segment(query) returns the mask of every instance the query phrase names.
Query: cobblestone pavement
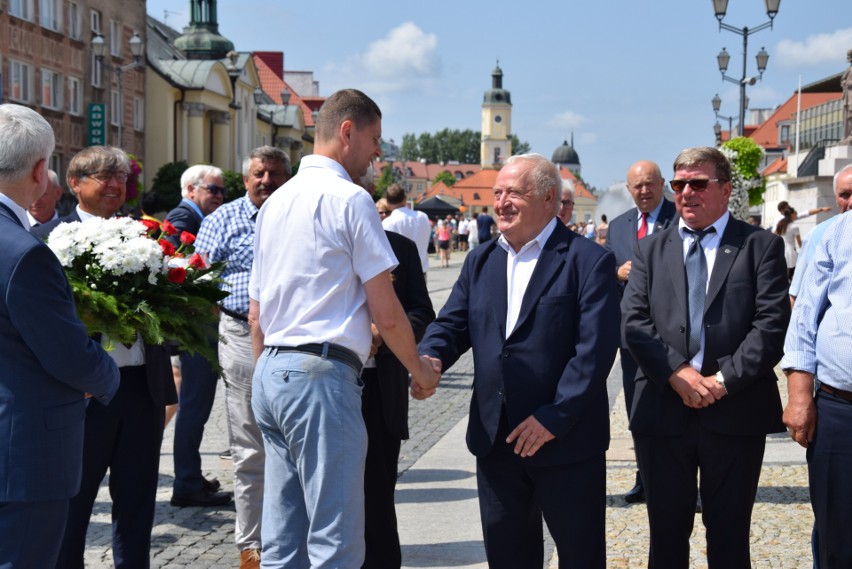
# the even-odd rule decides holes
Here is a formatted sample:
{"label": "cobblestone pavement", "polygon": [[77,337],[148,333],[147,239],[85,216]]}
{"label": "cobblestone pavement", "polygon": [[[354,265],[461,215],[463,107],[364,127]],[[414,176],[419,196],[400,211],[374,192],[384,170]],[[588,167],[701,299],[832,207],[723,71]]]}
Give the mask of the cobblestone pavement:
{"label": "cobblestone pavement", "polygon": [[[222,508],[174,508],[169,505],[173,475],[172,448],[174,431],[173,424],[166,429],[162,452],[151,554],[151,567],[168,569],[221,568],[238,566],[238,553],[233,543],[234,508],[232,504]],[[802,568],[810,565],[809,537],[812,520],[807,490],[807,474],[803,459],[765,463],[752,524],[752,552],[754,568]],[[620,496],[632,486],[635,469],[623,405],[623,396],[615,397],[611,416],[613,442],[608,456],[607,505],[607,524],[608,568],[643,568],[647,561],[647,517],[644,505],[628,506]],[[402,445],[399,472],[405,472],[467,413],[472,379],[472,358],[467,353],[442,380],[442,387],[427,401],[412,401],[410,408],[410,439]],[[226,491],[233,488],[232,463],[217,456],[228,447],[224,410],[224,397],[219,393],[207,426],[201,451],[204,475],[218,478]],[[86,552],[87,568],[112,567],[110,512],[111,506],[105,482],[95,505],[88,536]],[[442,306],[458,273],[460,262],[454,254],[452,269],[430,269],[428,280],[429,290],[437,309]],[[693,568],[705,568],[703,528],[698,518],[693,538]],[[559,565],[549,538],[546,547],[546,566],[554,569]],[[610,385],[620,385],[620,372],[616,366],[611,377]]]}

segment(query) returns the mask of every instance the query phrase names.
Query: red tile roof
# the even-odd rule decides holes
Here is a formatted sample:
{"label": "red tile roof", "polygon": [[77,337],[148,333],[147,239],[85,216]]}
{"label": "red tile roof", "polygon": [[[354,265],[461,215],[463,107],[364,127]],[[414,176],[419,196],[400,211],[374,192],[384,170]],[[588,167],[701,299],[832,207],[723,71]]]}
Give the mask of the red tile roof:
{"label": "red tile roof", "polygon": [[262,90],[277,104],[282,104],[281,92],[286,88],[290,95],[289,105],[299,105],[303,114],[305,126],[310,127],[315,126],[312,114],[314,109],[307,103],[306,99],[315,104],[318,100],[320,106],[325,98],[315,98],[303,99],[283,79],[283,52],[253,52],[253,57],[257,70]]}
{"label": "red tile roof", "polygon": [[[753,132],[749,132],[749,127],[746,127],[746,135],[753,139],[756,143],[765,148],[787,148],[790,143],[779,144],[778,123],[787,120],[793,120],[796,112],[798,95],[795,91],[788,100],[777,108],[775,112],[763,123],[756,128]],[[839,93],[802,93],[801,100],[801,109],[804,110],[834,100],[838,99],[843,95]]]}
{"label": "red tile roof", "polygon": [[493,189],[498,170],[481,170],[480,171],[455,183],[451,188],[440,182],[434,185],[426,192],[421,200],[438,195],[447,195],[460,199],[465,206],[493,206]]}
{"label": "red tile roof", "polygon": [[596,197],[588,191],[583,182],[576,177],[566,166],[559,166],[560,176],[564,179],[568,179],[574,182],[575,189],[574,193],[576,198],[580,197],[590,199],[594,201],[598,201]]}
{"label": "red tile roof", "polygon": [[779,157],[767,166],[761,173],[762,176],[765,177],[775,173],[787,173],[787,159]]}

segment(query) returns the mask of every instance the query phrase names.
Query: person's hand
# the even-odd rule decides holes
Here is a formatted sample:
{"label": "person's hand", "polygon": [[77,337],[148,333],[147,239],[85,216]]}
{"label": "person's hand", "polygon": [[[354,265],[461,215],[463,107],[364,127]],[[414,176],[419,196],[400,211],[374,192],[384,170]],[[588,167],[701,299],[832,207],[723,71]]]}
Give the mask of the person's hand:
{"label": "person's hand", "polygon": [[629,274],[632,266],[632,262],[628,260],[622,265],[617,269],[617,279],[620,283],[628,280]]}
{"label": "person's hand", "polygon": [[531,415],[516,427],[508,436],[506,442],[509,444],[515,443],[514,453],[523,457],[528,457],[532,456],[546,443],[554,439],[556,437],[540,423],[535,417]]}
{"label": "person's hand", "polygon": [[434,394],[441,377],[441,363],[438,359],[423,355],[419,361],[419,368],[412,374],[411,393],[412,397],[419,400],[426,399]]}
{"label": "person's hand", "polygon": [[[804,390],[791,390],[788,385],[788,403],[783,412],[783,421],[787,427],[792,439],[806,449],[813,440],[817,419],[817,413],[811,389]],[[801,372],[793,372],[788,382],[802,381],[794,375]],[[812,378],[808,383],[812,386]]]}
{"label": "person's hand", "polygon": [[[714,403],[717,399],[716,395],[708,387],[705,383],[706,378],[687,364],[683,364],[669,377],[669,383],[675,391],[681,398],[687,407],[698,409],[706,407]],[[713,383],[720,389],[718,385],[713,377]]]}
{"label": "person's hand", "polygon": [[372,338],[370,352],[370,357],[375,356],[380,346],[383,345],[383,340],[375,324],[371,324],[371,328]]}

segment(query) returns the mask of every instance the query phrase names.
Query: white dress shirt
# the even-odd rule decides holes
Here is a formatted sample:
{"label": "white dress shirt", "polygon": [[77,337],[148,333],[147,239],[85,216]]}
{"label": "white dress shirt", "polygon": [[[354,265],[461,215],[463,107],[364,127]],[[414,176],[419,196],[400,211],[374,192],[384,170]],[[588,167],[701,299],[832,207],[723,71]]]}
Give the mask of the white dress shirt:
{"label": "white dress shirt", "polygon": [[431,226],[425,213],[413,210],[404,206],[393,210],[382,222],[384,229],[404,236],[414,241],[420,257],[423,273],[427,272],[429,265],[428,250],[431,234]]}

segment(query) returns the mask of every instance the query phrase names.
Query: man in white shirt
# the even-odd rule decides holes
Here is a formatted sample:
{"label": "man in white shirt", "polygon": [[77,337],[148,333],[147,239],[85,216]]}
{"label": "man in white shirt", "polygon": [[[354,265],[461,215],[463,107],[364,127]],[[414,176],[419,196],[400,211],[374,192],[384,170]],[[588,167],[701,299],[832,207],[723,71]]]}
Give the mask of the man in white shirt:
{"label": "man in white shirt", "polygon": [[249,286],[249,319],[257,364],[253,385],[252,405],[266,450],[261,559],[263,567],[360,567],[364,560],[364,471],[367,437],[361,410],[361,367],[371,351],[371,319],[385,342],[413,377],[412,394],[419,399],[433,394],[439,377],[429,360],[418,356],[411,326],[394,292],[389,272],[397,264],[368,194],[352,182],[364,175],[372,159],[380,154],[381,113],[377,105],[362,92],[346,88],[326,99],[317,118],[315,154],[302,158],[298,174],[267,200],[257,217],[254,261]]}
{"label": "man in white shirt", "polygon": [[391,214],[383,220],[382,225],[385,230],[400,234],[414,241],[417,247],[421,262],[423,273],[427,272],[429,264],[428,259],[428,248],[431,232],[431,227],[427,216],[424,212],[414,211],[407,207],[405,191],[397,184],[392,184],[387,189],[385,195]]}

